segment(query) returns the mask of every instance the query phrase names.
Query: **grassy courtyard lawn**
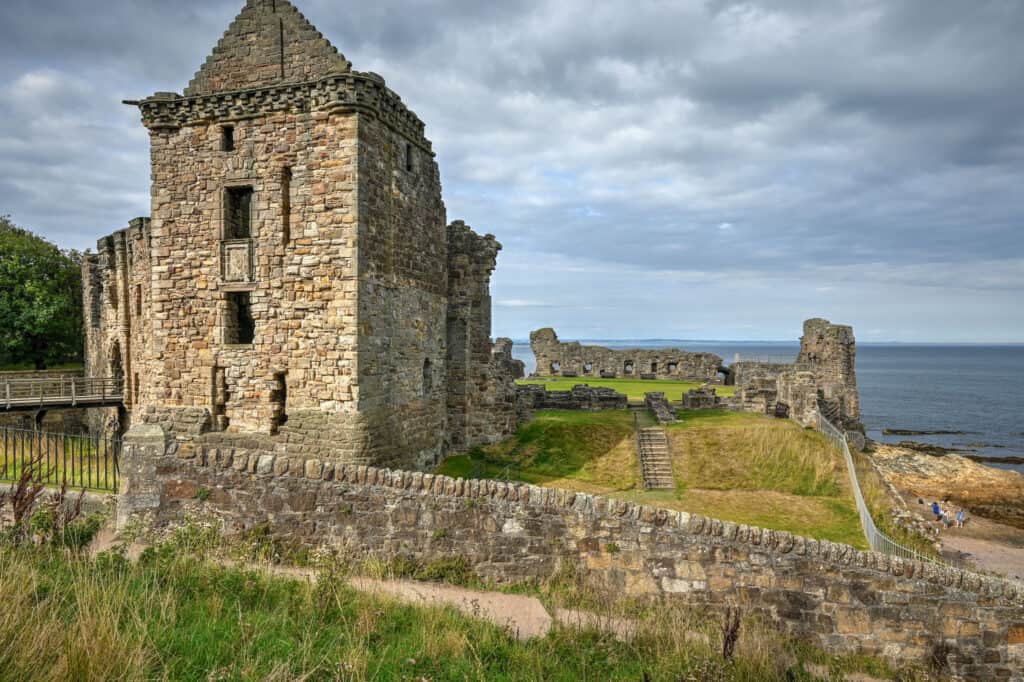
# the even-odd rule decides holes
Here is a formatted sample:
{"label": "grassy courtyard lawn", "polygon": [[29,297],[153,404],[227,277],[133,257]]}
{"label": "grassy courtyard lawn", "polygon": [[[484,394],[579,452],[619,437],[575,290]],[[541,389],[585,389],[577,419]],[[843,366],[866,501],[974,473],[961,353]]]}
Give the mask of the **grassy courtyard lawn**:
{"label": "grassy courtyard lawn", "polygon": [[[559,378],[547,380],[541,379],[519,380],[519,384],[540,384],[546,386],[549,391],[561,391],[570,390],[576,385],[584,384],[595,388],[600,387],[610,388],[620,393],[627,395],[630,401],[638,402],[643,401],[645,393],[659,391],[664,392],[670,401],[680,401],[687,391],[701,387],[702,383],[665,379],[651,380],[629,379],[623,378],[607,379],[588,377],[578,377],[576,378]],[[719,396],[732,396],[735,392],[735,386],[714,386]]]}
{"label": "grassy courtyard lawn", "polygon": [[[508,478],[546,486],[611,496],[736,522],[789,531],[802,535],[866,548],[842,456],[818,433],[802,429],[793,422],[758,415],[720,411],[681,412],[681,422],[667,427],[677,485],[675,491],[645,491],[642,486],[633,430],[633,413],[625,410],[593,412],[537,411],[534,421],[521,427],[516,436],[499,444],[475,450],[468,455],[448,458],[437,473],[460,477]],[[646,412],[640,412],[643,427],[654,423]]]}

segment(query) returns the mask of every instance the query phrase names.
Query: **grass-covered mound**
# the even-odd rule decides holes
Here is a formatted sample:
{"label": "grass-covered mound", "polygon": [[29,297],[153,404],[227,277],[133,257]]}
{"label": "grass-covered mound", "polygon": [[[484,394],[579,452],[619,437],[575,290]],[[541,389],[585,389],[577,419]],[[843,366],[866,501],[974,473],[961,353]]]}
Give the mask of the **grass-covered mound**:
{"label": "grass-covered mound", "polygon": [[[606,495],[710,516],[715,518],[793,532],[806,536],[866,547],[841,454],[823,437],[792,422],[751,414],[717,411],[682,412],[680,423],[667,427],[677,487],[675,491],[644,491],[642,484],[631,411],[590,412],[540,411],[509,440],[444,461],[437,473],[460,477],[507,478],[547,486]],[[641,427],[654,423],[646,412],[640,412]]]}
{"label": "grass-covered mound", "polygon": [[[631,402],[642,402],[646,392],[664,392],[669,400],[678,402],[687,391],[700,388],[702,383],[667,379],[647,380],[623,378],[607,379],[588,377],[571,378],[535,379],[519,380],[519,384],[542,384],[550,391],[567,391],[578,385],[587,385],[595,388],[600,387],[609,388],[626,395]],[[719,396],[733,396],[736,389],[732,386],[714,386]]]}
{"label": "grass-covered mound", "polygon": [[725,520],[778,529],[866,548],[845,465],[840,454],[822,434],[801,428],[793,422],[753,414],[717,411],[681,412],[679,422],[669,427],[669,438],[677,484],[676,499],[670,506]]}

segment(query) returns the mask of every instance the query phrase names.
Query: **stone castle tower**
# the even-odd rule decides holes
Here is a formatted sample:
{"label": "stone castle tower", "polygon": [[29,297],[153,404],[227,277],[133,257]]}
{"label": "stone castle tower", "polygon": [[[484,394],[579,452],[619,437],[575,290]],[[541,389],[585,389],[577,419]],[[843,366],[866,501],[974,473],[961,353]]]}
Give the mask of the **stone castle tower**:
{"label": "stone castle tower", "polygon": [[377,75],[356,70],[287,0],[249,0],[182,95],[162,92],[136,103],[151,137],[152,215],[102,240],[84,265],[88,371],[124,378],[126,418],[163,423],[180,438],[200,438],[209,433],[256,435],[280,449],[323,450],[353,461],[408,467],[427,467],[445,452],[500,438],[516,428],[515,395],[507,357],[491,355],[489,282],[500,246],[491,235],[481,237],[460,222],[447,225],[437,163],[422,122]]}

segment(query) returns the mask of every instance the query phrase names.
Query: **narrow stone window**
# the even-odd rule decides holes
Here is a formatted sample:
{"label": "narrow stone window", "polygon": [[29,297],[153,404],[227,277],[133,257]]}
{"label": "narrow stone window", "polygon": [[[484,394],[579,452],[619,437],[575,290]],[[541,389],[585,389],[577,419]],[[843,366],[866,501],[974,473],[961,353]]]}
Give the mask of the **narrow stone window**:
{"label": "narrow stone window", "polygon": [[225,152],[230,152],[235,151],[235,126],[227,125],[221,128],[221,150]]}
{"label": "narrow stone window", "polygon": [[141,285],[136,285],[135,291],[136,305],[136,315],[141,317],[142,313],[142,289]]}
{"label": "narrow stone window", "polygon": [[425,397],[429,396],[433,389],[433,370],[431,361],[429,358],[424,360],[423,369],[422,392],[423,396]]}
{"label": "narrow stone window", "polygon": [[626,361],[624,364],[624,374],[629,375],[633,375],[634,365],[632,361]]}
{"label": "narrow stone window", "polygon": [[251,226],[251,214],[253,191],[253,187],[232,187],[225,190],[225,201],[224,238],[229,240],[236,239],[248,239],[252,237]]}
{"label": "narrow stone window", "polygon": [[284,245],[287,245],[291,239],[290,222],[291,214],[291,189],[293,174],[291,167],[284,167],[282,171],[281,184],[282,228],[282,240]]}
{"label": "narrow stone window", "polygon": [[229,421],[226,415],[226,409],[229,399],[229,392],[227,381],[226,369],[223,367],[214,367],[212,378],[212,408],[211,410],[216,430],[225,431],[229,425]]}
{"label": "narrow stone window", "polygon": [[229,292],[227,296],[227,304],[224,343],[228,345],[249,345],[254,342],[255,324],[252,314],[250,292]]}
{"label": "narrow stone window", "polygon": [[667,366],[667,370],[669,374],[674,374],[676,373],[678,368],[678,364],[674,362],[670,362]]}
{"label": "narrow stone window", "polygon": [[273,374],[273,381],[274,387],[271,393],[270,400],[272,405],[273,417],[273,431],[276,433],[279,428],[288,421],[287,406],[287,373],[283,372],[278,372]]}
{"label": "narrow stone window", "polygon": [[412,172],[414,169],[414,156],[413,145],[410,143],[406,143],[405,148],[405,167],[407,172]]}
{"label": "narrow stone window", "polygon": [[650,372],[653,373],[657,373],[658,367],[658,363],[656,362],[652,362]]}
{"label": "narrow stone window", "polygon": [[133,376],[133,404],[138,405],[140,397],[140,389],[139,374],[135,373]]}

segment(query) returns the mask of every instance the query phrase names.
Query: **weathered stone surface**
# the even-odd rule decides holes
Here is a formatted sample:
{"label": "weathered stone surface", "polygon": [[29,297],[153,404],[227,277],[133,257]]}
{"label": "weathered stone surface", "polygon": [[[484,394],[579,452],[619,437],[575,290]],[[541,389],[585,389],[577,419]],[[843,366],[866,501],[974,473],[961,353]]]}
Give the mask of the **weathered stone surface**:
{"label": "weathered stone surface", "polygon": [[180,438],[207,441],[218,432],[245,435],[245,450],[415,468],[433,466],[446,453],[502,439],[526,416],[516,398],[513,379],[520,370],[507,343],[492,348],[489,283],[501,244],[458,221],[447,226],[438,167],[422,123],[378,75],[353,71],[347,61],[286,1],[250,0],[183,95],[160,93],[138,103],[151,140],[152,214],[99,241],[98,252],[83,263],[88,374],[122,379],[129,422],[159,423]]}
{"label": "weathered stone surface", "polygon": [[719,356],[709,353],[695,353],[677,349],[649,349],[615,350],[598,346],[585,346],[575,342],[560,342],[554,329],[544,328],[530,333],[531,347],[536,358],[536,375],[541,376],[558,376],[568,372],[581,377],[595,377],[613,373],[623,377],[637,377],[647,373],[659,378],[671,378],[698,381],[717,381],[722,362]]}
{"label": "weathered stone surface", "polygon": [[[241,529],[266,525],[275,533],[310,544],[344,542],[357,551],[387,554],[396,549],[423,561],[455,555],[465,557],[480,575],[503,582],[551,577],[565,561],[584,563],[595,586],[637,596],[654,594],[710,607],[738,603],[835,653],[872,653],[895,661],[924,662],[940,642],[954,646],[957,661],[969,661],[974,679],[1010,679],[1007,665],[1024,645],[1024,594],[1007,583],[946,568],[929,567],[832,543],[583,494],[493,481],[469,481],[362,466],[346,466],[334,481],[270,472],[258,477],[230,468],[202,464],[211,458],[178,459],[161,435],[132,433],[126,442],[130,465],[118,509],[148,511],[159,525],[177,520],[198,507],[223,519],[227,528]],[[193,498],[199,489],[219,492],[203,501]],[[138,468],[140,447],[144,447],[146,468]],[[294,463],[303,472],[312,460],[308,460]],[[443,540],[435,536],[439,526],[445,529]]]}
{"label": "weathered stone surface", "polygon": [[559,410],[587,410],[626,409],[628,405],[628,397],[609,388],[594,388],[584,385],[576,385],[569,391],[548,391],[545,386],[537,384],[529,384],[517,386],[519,400],[532,410],[554,409]]}

